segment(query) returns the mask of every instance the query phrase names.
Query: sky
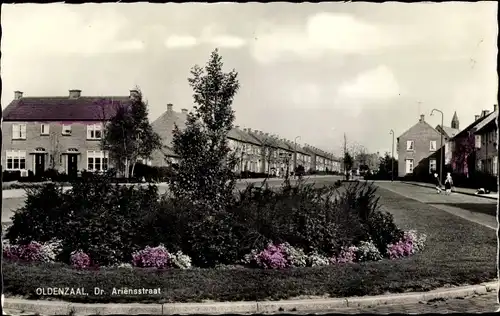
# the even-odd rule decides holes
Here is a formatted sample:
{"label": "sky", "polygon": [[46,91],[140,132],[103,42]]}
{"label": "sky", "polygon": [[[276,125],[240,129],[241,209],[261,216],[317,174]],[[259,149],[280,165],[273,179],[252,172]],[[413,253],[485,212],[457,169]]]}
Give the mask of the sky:
{"label": "sky", "polygon": [[417,122],[421,113],[432,126],[440,124],[441,116],[429,116],[433,108],[442,109],[447,126],[456,110],[462,128],[473,122],[474,116],[484,109],[492,110],[497,101],[497,1],[485,2],[403,3],[280,3],[156,4],[142,3],[120,4],[16,4],[2,5],[1,73],[3,82],[2,109],[13,99],[15,89],[23,91],[25,96],[64,96],[71,89],[81,89],[83,95],[128,95],[130,89],[139,86],[149,104],[151,121],[161,115],[169,102],[178,110],[182,108],[193,109],[192,91],[187,80],[194,65],[204,65],[215,48],[219,48],[226,70],[236,69],[241,86],[233,104],[237,125],[267,132],[292,140],[300,136],[299,142],[306,143],[337,154],[341,154],[345,133],[349,149],[363,147],[371,153],[391,151],[391,128],[398,137]]}

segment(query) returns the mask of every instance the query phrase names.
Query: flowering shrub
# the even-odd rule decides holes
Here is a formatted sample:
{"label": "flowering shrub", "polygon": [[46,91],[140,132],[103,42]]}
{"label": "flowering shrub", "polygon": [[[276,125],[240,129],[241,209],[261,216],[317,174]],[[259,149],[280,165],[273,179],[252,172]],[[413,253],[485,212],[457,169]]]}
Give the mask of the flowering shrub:
{"label": "flowering shrub", "polygon": [[304,267],[307,265],[307,261],[308,257],[302,249],[293,247],[288,243],[284,243],[280,245],[280,246],[284,254],[288,264],[287,265],[294,267]]}
{"label": "flowering shrub", "polygon": [[367,242],[363,241],[362,241],[358,247],[357,256],[358,260],[362,262],[365,261],[378,261],[382,259],[382,256],[380,252],[372,241],[371,240]]}
{"label": "flowering shrub", "polygon": [[184,254],[180,251],[177,252],[177,253],[169,255],[171,256],[171,263],[173,267],[181,269],[188,269],[192,267],[191,259],[189,256]]}
{"label": "flowering shrub", "polygon": [[132,265],[138,267],[144,267],[142,268],[148,267],[165,268],[169,266],[171,257],[166,249],[163,245],[160,245],[156,247],[151,247],[147,246],[145,249],[135,252],[132,256],[133,260],[132,261]]}
{"label": "flowering shrub", "polygon": [[387,254],[390,259],[395,259],[404,257],[409,256],[415,253],[424,249],[424,245],[426,240],[426,234],[418,234],[415,230],[411,230],[406,232],[405,231],[402,239],[396,243],[388,245],[387,250]]}
{"label": "flowering shrub", "polygon": [[266,269],[280,269],[285,268],[289,266],[283,245],[275,245],[270,243],[265,249],[259,252],[254,249],[250,254],[245,256],[245,262],[251,265]]}
{"label": "flowering shrub", "polygon": [[330,264],[330,260],[327,257],[317,253],[318,252],[314,252],[310,254],[309,254],[307,258],[307,262],[308,266],[314,267],[321,266],[325,266]]}
{"label": "flowering shrub", "polygon": [[346,249],[344,247],[337,256],[333,256],[331,259],[331,263],[335,264],[336,263],[351,263],[356,261],[357,257],[356,255],[359,249],[355,246],[351,246]]}
{"label": "flowering shrub", "polygon": [[70,264],[74,267],[80,269],[88,268],[89,267],[91,262],[90,258],[91,257],[82,251],[80,249],[79,251],[75,251],[71,253],[70,258]]}
{"label": "flowering shrub", "polygon": [[5,258],[13,260],[20,260],[30,262],[51,262],[55,261],[56,257],[60,250],[60,243],[47,243],[43,244],[33,241],[28,244],[24,245],[11,245],[6,241],[4,241],[3,246],[3,254]]}
{"label": "flowering shrub", "polygon": [[410,230],[405,232],[404,233],[403,240],[410,241],[412,242],[415,252],[419,252],[423,250],[424,248],[427,237],[425,234],[418,234],[416,230]]}

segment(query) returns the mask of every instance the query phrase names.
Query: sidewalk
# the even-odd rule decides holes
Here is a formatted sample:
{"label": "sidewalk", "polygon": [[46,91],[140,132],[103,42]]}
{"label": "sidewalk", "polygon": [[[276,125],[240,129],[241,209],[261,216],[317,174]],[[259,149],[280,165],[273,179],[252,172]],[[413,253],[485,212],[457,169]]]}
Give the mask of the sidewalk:
{"label": "sidewalk", "polygon": [[[468,188],[453,187],[452,192],[458,193],[461,194],[474,196],[486,198],[493,199],[497,200],[499,196],[497,192],[486,194],[476,194],[476,190]],[[412,182],[401,181],[401,183],[403,183],[422,187],[426,187],[430,188],[435,189],[436,186],[428,183]]]}

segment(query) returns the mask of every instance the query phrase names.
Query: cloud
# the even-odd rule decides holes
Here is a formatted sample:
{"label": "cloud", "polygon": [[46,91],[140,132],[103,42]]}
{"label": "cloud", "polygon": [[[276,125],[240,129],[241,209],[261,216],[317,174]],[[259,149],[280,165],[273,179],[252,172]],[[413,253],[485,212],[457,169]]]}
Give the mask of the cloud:
{"label": "cloud", "polygon": [[385,64],[361,73],[352,80],[346,82],[339,87],[334,98],[334,102],[337,106],[347,110],[353,115],[356,116],[360,114],[363,108],[365,109],[371,106],[380,106],[401,94],[401,89],[397,79],[389,68]]}
{"label": "cloud", "polygon": [[123,41],[118,39],[119,32],[127,26],[128,20],[110,7],[101,6],[99,10],[94,11],[88,15],[84,13],[90,5],[77,6],[58,3],[38,5],[34,4],[26,5],[2,5],[2,26],[3,30],[2,49],[5,54],[30,55],[35,51],[39,54],[70,54],[89,55],[109,52],[142,50],[143,46],[136,40]]}
{"label": "cloud", "polygon": [[182,48],[195,46],[198,44],[198,40],[194,37],[189,35],[170,35],[165,42],[165,46],[168,48]]}
{"label": "cloud", "polygon": [[206,41],[215,45],[218,47],[227,48],[238,48],[242,47],[246,45],[246,41],[243,39],[239,37],[228,35],[220,35],[207,39]]}
{"label": "cloud", "polygon": [[344,14],[320,13],[309,17],[304,28],[299,28],[295,26],[267,27],[257,34],[252,50],[254,57],[261,62],[267,62],[275,60],[283,54],[288,53],[293,53],[304,58],[316,58],[329,51],[346,54],[351,53],[370,53],[392,45],[391,36],[381,28],[359,20],[350,15]]}

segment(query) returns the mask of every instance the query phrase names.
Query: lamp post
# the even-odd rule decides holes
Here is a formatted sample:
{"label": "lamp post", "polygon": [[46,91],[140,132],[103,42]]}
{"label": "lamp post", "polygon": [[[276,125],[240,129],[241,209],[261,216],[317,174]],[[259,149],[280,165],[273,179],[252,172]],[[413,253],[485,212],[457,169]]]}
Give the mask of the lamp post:
{"label": "lamp post", "polygon": [[391,135],[392,133],[392,152],[391,157],[392,155],[391,162],[391,183],[394,179],[394,132],[391,128],[390,133]]}
{"label": "lamp post", "polygon": [[432,117],[434,112],[439,112],[441,115],[441,130],[440,135],[441,133],[440,144],[440,155],[439,170],[440,168],[439,174],[439,178],[442,182],[443,176],[443,168],[444,160],[443,156],[444,152],[443,143],[443,129],[444,119],[444,115],[442,111],[438,109],[433,109],[430,114]]}
{"label": "lamp post", "polygon": [[296,176],[297,160],[297,140],[301,138],[300,136],[296,136],[294,140],[294,155],[293,160],[294,158],[294,170],[293,168],[294,179]]}

